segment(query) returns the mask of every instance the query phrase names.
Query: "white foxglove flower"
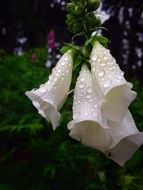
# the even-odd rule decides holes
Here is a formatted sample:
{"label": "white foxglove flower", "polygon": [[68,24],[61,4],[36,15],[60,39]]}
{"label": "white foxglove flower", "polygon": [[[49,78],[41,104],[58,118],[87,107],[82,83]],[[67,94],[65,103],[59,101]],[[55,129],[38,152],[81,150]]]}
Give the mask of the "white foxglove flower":
{"label": "white foxglove flower", "polygon": [[[124,118],[122,122],[116,123],[112,121],[109,121],[110,130],[108,135],[110,136],[110,141],[109,146],[105,152],[104,152],[106,156],[113,160],[120,165],[123,166],[127,160],[129,160],[132,156],[143,143],[143,133],[139,132],[132,117],[132,116],[129,111],[128,111]],[[107,133],[106,131],[105,133]]]}
{"label": "white foxglove flower", "polygon": [[53,70],[51,75],[49,77],[49,81],[39,87],[39,89],[34,89],[31,91],[26,92],[26,95],[32,100],[33,104],[38,110],[39,114],[41,114],[47,121],[51,121],[54,130],[59,124],[60,116],[59,111],[60,109],[63,105],[67,97],[71,82],[72,74],[72,57],[70,49],[69,51],[64,54],[59,61]]}
{"label": "white foxglove flower", "polygon": [[100,88],[100,93],[102,93],[103,102],[102,103],[102,110],[105,117],[113,121],[121,121],[126,113],[131,102],[135,99],[137,93],[131,90],[132,86],[132,84],[127,82],[124,77],[122,72],[117,64],[115,60],[110,53],[110,51],[102,46],[99,42],[96,42],[92,50],[90,60],[93,77],[97,82]]}
{"label": "white foxglove flower", "polygon": [[92,76],[86,65],[83,65],[78,78],[75,89],[73,107],[73,120],[68,124],[68,128],[70,131],[70,136],[75,139],[82,142],[85,145],[104,151],[107,147],[109,143],[109,137],[108,133],[105,133],[104,130],[109,130],[107,127],[106,121],[104,121],[101,115],[100,108],[100,100],[97,94],[96,89],[93,89]]}

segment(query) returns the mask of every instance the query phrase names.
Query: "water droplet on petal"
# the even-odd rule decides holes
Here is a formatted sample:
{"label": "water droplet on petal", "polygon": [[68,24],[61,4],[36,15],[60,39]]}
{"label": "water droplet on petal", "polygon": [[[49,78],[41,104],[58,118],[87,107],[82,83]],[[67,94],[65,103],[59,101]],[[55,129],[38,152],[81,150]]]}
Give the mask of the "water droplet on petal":
{"label": "water droplet on petal", "polygon": [[56,78],[54,78],[54,80],[56,83],[58,79]]}
{"label": "water droplet on petal", "polygon": [[91,59],[94,61],[98,60],[97,59],[97,57],[95,56]]}
{"label": "water droplet on petal", "polygon": [[64,60],[67,61],[68,61],[68,57],[65,57]]}
{"label": "water droplet on petal", "polygon": [[41,87],[43,88],[40,88],[41,93],[42,92],[46,92],[47,89],[45,87]]}
{"label": "water droplet on petal", "polygon": [[93,72],[96,70],[94,66],[92,69]]}
{"label": "water droplet on petal", "polygon": [[92,88],[88,88],[87,91],[89,93],[93,92],[92,91]]}
{"label": "water droplet on petal", "polygon": [[65,64],[65,62],[62,62],[61,65],[64,66]]}
{"label": "water droplet on petal", "polygon": [[88,116],[90,114],[87,112],[85,112],[85,115]]}
{"label": "water droplet on petal", "polygon": [[61,71],[61,69],[57,69],[59,70],[56,72],[60,73]]}
{"label": "water droplet on petal", "polygon": [[81,88],[83,88],[83,85],[78,86]]}
{"label": "water droplet on petal", "polygon": [[99,71],[98,76],[100,77],[104,76],[105,72],[103,71]]}
{"label": "water droplet on petal", "polygon": [[124,74],[124,72],[122,70],[121,73],[122,77]]}
{"label": "water droplet on petal", "polygon": [[94,104],[93,107],[96,108],[98,107],[97,104]]}
{"label": "water droplet on petal", "polygon": [[102,58],[106,61],[108,60],[108,57],[106,56]]}
{"label": "water droplet on petal", "polygon": [[88,93],[85,97],[86,99],[90,99],[91,97],[90,93],[89,95]]}
{"label": "water droplet on petal", "polygon": [[51,75],[50,74],[49,79],[52,80],[53,76]]}
{"label": "water droplet on petal", "polygon": [[100,66],[103,67],[105,66],[105,63],[101,63]]}
{"label": "water droplet on petal", "polygon": [[122,75],[118,75],[117,77],[118,79],[122,79],[124,77]]}
{"label": "water droplet on petal", "polygon": [[97,115],[98,114],[94,111],[93,113],[92,111],[93,116],[96,117]]}
{"label": "water droplet on petal", "polygon": [[83,76],[81,79],[81,81],[82,83],[85,79]]}
{"label": "water droplet on petal", "polygon": [[105,81],[103,85],[105,88],[109,87],[111,83],[110,81]]}
{"label": "water droplet on petal", "polygon": [[39,107],[40,105],[38,102],[34,101],[33,104],[35,107]]}
{"label": "water droplet on petal", "polygon": [[59,73],[55,73],[57,74],[54,76],[58,77],[59,75]]}

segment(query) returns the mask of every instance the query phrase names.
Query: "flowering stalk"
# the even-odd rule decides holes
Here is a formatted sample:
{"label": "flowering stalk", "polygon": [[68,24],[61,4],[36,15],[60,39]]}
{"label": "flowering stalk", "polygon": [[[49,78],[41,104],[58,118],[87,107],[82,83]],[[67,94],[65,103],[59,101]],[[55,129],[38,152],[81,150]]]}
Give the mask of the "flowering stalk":
{"label": "flowering stalk", "polygon": [[[129,105],[136,98],[136,93],[132,89],[132,84],[127,82],[122,71],[121,70],[107,48],[108,39],[102,36],[97,36],[99,35],[92,36],[92,32],[97,30],[101,23],[100,18],[95,14],[100,4],[100,0],[72,0],[67,6],[68,13],[67,16],[67,21],[68,28],[74,35],[73,39],[78,36],[85,37],[85,43],[82,47],[74,43],[67,44],[60,50],[64,54],[55,67],[47,82],[39,87],[38,89],[26,92],[26,95],[32,100],[33,104],[38,110],[39,114],[46,118],[46,120],[52,123],[53,129],[56,129],[60,122],[60,110],[66,100],[67,96],[74,90],[73,107],[73,120],[69,122],[67,126],[70,131],[69,135],[73,138],[79,141],[85,145],[102,151],[107,157],[113,160],[120,165],[123,166],[125,163],[143,143],[143,133],[139,132],[136,126],[131,114],[128,109]],[[77,75],[79,72],[79,78]],[[70,86],[72,87],[70,91]]]}

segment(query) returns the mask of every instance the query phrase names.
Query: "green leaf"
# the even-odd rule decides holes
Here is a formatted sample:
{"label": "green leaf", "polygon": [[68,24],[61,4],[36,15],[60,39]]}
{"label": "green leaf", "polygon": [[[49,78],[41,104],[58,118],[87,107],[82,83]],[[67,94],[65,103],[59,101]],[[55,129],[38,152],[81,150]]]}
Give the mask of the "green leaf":
{"label": "green leaf", "polygon": [[65,45],[77,51],[80,51],[81,50],[80,46],[74,45],[76,44],[68,43],[64,43]]}
{"label": "green leaf", "polygon": [[99,36],[95,35],[97,36],[92,37],[92,40],[90,42],[93,46],[95,42],[98,41],[105,47],[107,48],[108,46],[109,41],[108,38],[107,38],[103,36]]}
{"label": "green leaf", "polygon": [[63,55],[64,54],[69,50],[72,48],[66,45],[64,46],[60,49],[60,51]]}
{"label": "green leaf", "polygon": [[94,11],[98,9],[100,5],[100,0],[87,0],[87,7],[88,11]]}
{"label": "green leaf", "polygon": [[73,26],[73,30],[75,34],[77,33],[81,33],[83,30],[83,25],[79,23],[75,23]]}
{"label": "green leaf", "polygon": [[92,48],[91,44],[86,45],[88,46],[83,47],[82,52],[83,56],[87,59],[89,59],[89,58]]}

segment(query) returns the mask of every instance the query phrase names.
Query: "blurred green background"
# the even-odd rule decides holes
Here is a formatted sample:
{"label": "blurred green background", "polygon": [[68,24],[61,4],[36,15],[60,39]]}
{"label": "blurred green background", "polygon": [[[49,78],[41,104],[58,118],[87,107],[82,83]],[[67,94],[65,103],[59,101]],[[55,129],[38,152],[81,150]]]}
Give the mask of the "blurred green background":
{"label": "blurred green background", "polygon": [[[132,158],[126,164],[123,168],[106,158],[103,154],[96,150],[84,146],[70,138],[68,134],[67,124],[72,118],[71,108],[72,98],[70,95],[62,111],[61,126],[53,133],[51,124],[46,122],[37,112],[24,93],[28,90],[35,88],[46,81],[52,69],[44,67],[48,59],[56,63],[59,45],[54,53],[48,52],[46,37],[49,30],[54,29],[56,41],[60,44],[64,41],[70,41],[70,35],[66,29],[65,24],[65,10],[63,1],[44,1],[28,0],[21,3],[15,0],[6,0],[1,3],[0,20],[0,78],[0,175],[0,190],[73,190],[143,190],[143,148],[141,147]],[[109,29],[103,32],[106,37],[111,41],[110,46],[111,52],[116,58],[121,67],[126,73],[126,78],[134,84],[134,90],[138,92],[138,96],[132,104],[130,108],[139,130],[143,132],[143,89],[142,84],[143,78],[142,69],[143,71],[142,60],[143,60],[142,53],[143,27],[142,17],[143,5],[142,1],[111,1],[105,0],[103,3],[103,10],[111,16],[102,24]],[[24,38],[28,39],[25,44],[17,44],[17,38]],[[22,54],[18,55],[14,49],[17,47],[22,47]],[[59,13],[63,16],[58,18]]]}

